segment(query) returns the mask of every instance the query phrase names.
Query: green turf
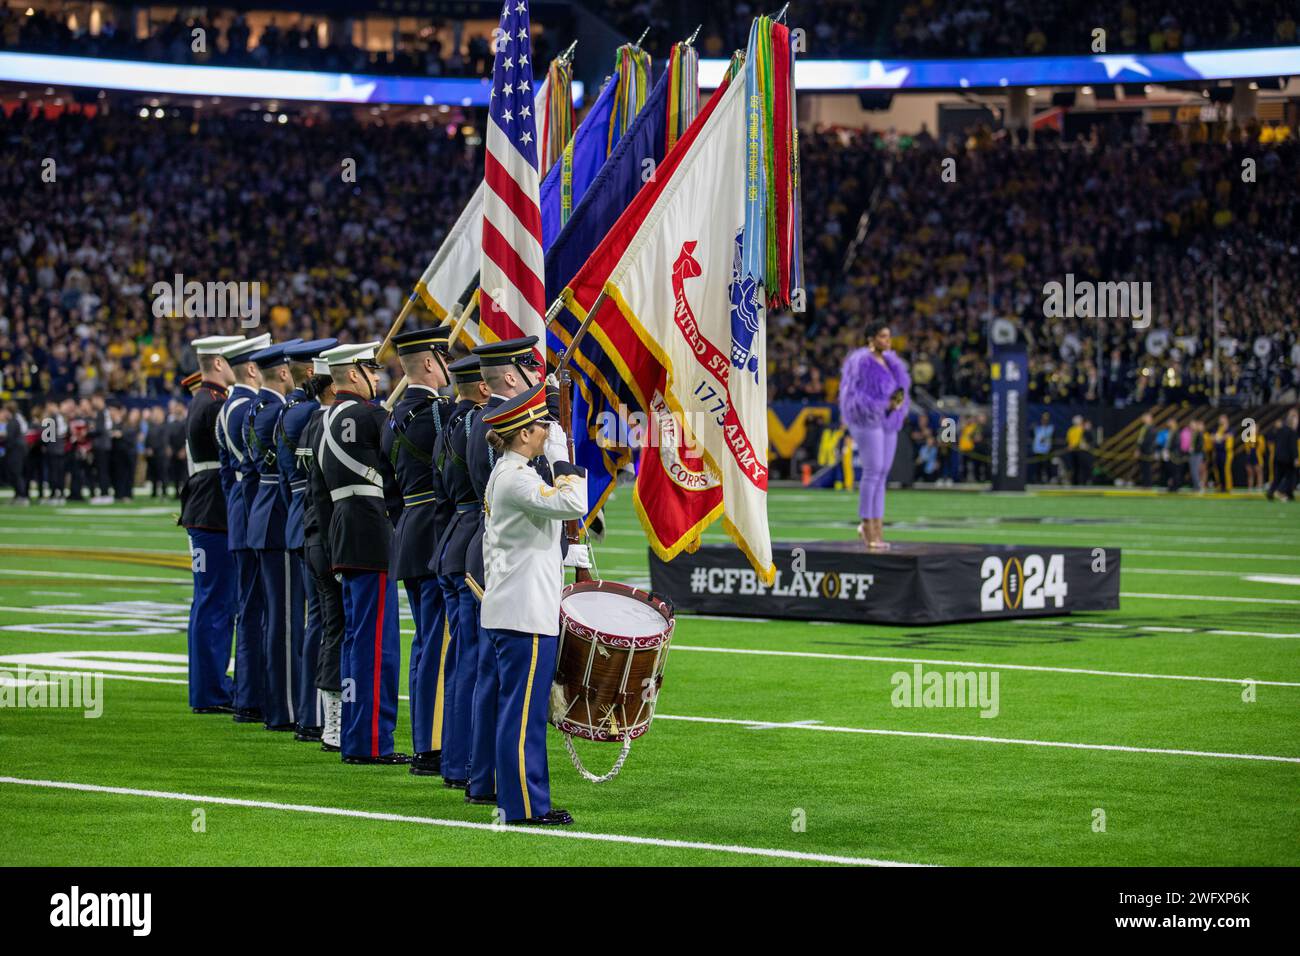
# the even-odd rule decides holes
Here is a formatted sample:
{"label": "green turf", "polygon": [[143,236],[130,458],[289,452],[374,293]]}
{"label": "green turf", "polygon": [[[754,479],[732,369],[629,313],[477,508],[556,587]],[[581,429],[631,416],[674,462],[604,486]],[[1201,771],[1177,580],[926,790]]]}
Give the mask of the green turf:
{"label": "green turf", "polygon": [[[491,823],[491,808],[467,807],[435,778],[413,778],[400,769],[351,767],[285,735],[187,712],[183,673],[151,673],[152,682],[107,677],[102,718],[89,720],[72,710],[0,708],[0,777],[157,791],[159,797],[0,784],[0,837],[10,864],[791,864],[853,858],[928,864],[1296,865],[1300,859],[1300,612],[1300,510],[1262,500],[919,491],[890,494],[888,535],[895,539],[1122,547],[1122,609],[1042,621],[899,627],[680,617],[656,722],[615,782],[597,787],[578,779],[555,732],[550,735],[554,800],[574,813],[580,833],[661,841],[647,844],[442,825],[447,822]],[[146,651],[184,654],[184,629],[140,636],[99,606],[136,600],[183,606],[189,596],[184,534],[172,524],[175,504],[19,509],[0,501],[0,656],[36,652]],[[891,676],[921,659],[937,669],[998,672],[999,715],[982,719],[975,710],[894,708]],[[778,490],[770,498],[771,524],[776,540],[853,537],[854,501],[844,493]],[[624,490],[609,509],[609,534],[597,553],[603,577],[645,583],[646,547]],[[401,816],[381,821],[279,807],[223,805],[214,797]],[[1034,741],[1196,752],[1179,754],[1036,746]],[[586,745],[581,752],[596,766],[613,760],[611,748]],[[857,732],[865,730],[962,735],[958,739]],[[405,702],[399,718],[399,748],[409,745]],[[727,653],[739,649],[796,655]]]}

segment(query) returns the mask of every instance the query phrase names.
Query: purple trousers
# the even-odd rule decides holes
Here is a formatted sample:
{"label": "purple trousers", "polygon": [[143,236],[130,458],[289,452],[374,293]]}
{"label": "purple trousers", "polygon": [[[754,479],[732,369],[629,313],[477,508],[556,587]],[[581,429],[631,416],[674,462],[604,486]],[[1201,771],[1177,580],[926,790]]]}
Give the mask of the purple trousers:
{"label": "purple trousers", "polygon": [[860,492],[859,516],[863,519],[879,519],[883,517],[886,484],[895,454],[898,433],[880,426],[862,428],[851,428],[850,433],[857,448],[862,469]]}

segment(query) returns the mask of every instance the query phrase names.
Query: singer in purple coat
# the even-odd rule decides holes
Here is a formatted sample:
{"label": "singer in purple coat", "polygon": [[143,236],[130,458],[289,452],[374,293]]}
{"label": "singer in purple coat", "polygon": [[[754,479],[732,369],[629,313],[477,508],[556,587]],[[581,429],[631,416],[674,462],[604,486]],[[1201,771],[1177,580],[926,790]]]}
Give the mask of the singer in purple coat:
{"label": "singer in purple coat", "polygon": [[848,429],[858,450],[862,469],[859,512],[861,520],[859,533],[870,550],[883,550],[889,547],[883,539],[883,516],[885,487],[895,454],[897,437],[907,415],[911,381],[906,365],[891,349],[890,329],[883,323],[872,323],[868,329],[868,346],[850,352],[843,366],[839,389],[841,419]]}

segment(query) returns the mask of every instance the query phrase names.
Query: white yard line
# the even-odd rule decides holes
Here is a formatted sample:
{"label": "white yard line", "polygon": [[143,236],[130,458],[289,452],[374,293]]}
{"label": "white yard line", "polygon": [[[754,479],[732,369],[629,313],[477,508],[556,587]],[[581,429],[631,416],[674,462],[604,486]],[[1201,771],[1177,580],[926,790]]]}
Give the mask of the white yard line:
{"label": "white yard line", "polygon": [[638,836],[533,827],[514,827],[460,820],[425,817],[304,804],[292,804],[186,793],[1,776],[0,784],[24,786],[247,808],[272,810],[388,822],[405,823],[528,837],[568,839],[741,855],[773,859],[866,866],[913,866],[918,865],[894,861],[777,849]]}
{"label": "white yard line", "polygon": [[1300,757],[1201,751],[1181,749],[1151,748],[1120,745],[1083,743],[943,733],[870,728],[841,727],[801,722],[775,724],[765,721],[704,717],[693,717],[656,714],[655,719],[731,725],[750,727],[754,726],[839,733],[922,738],[968,742],[1150,754],[1277,762],[1300,764]]}
{"label": "white yard line", "polygon": [[1251,678],[1235,678],[1114,671],[1094,669],[923,658],[875,656],[818,652],[773,650],[685,645],[674,643],[671,649],[678,651],[713,653],[874,663],[913,664],[973,668],[985,670],[1006,670],[1124,678],[1222,683],[1240,685],[1248,681],[1253,684],[1283,687],[1300,687],[1300,682],[1255,680]]}
{"label": "white yard line", "polygon": [[[1157,633],[1190,634],[1200,634],[1212,636],[1244,636],[1274,639],[1300,639],[1300,633],[1293,633],[1216,629],[1206,629],[1187,627],[1151,625],[1141,625],[1134,628],[1139,631]],[[1033,619],[1019,622],[1039,626],[1055,626],[1097,628],[1125,627],[1130,625],[1078,621],[1070,619],[1055,618],[1057,619]]]}
{"label": "white yard line", "polygon": [[[1291,763],[1300,764],[1300,757],[1201,751],[1185,749],[1135,747],[1126,745],[1097,744],[929,732],[847,727],[821,724],[813,719],[787,722],[663,714],[657,713],[654,719],[692,723],[738,726],[750,729],[789,729],[867,735],[911,737],[981,743],[1008,744],[1057,748],[1137,753],[1172,756],[1187,756]],[[151,678],[102,672],[102,678],[143,682],[185,685],[187,681],[176,679]],[[44,673],[86,673],[82,671],[39,668]],[[398,694],[399,701],[409,701],[408,695]]]}
{"label": "white yard line", "polygon": [[189,573],[183,569],[176,570],[185,576],[161,577],[123,575],[100,573],[0,568],[0,579],[7,577],[33,577],[90,580],[135,583],[157,583],[179,585],[192,585],[192,578]]}
{"label": "white yard line", "polygon": [[1136,592],[1121,592],[1120,596],[1126,598],[1161,600],[1237,603],[1292,605],[1300,605],[1300,599],[1249,597],[1188,594],[1146,593]]}

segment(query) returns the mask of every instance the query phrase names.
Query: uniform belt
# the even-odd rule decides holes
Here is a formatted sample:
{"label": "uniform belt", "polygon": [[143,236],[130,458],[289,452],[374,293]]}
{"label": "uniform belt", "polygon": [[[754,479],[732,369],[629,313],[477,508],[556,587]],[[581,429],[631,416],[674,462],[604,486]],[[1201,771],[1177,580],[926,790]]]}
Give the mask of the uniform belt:
{"label": "uniform belt", "polygon": [[217,469],[220,467],[220,463],[216,461],[207,461],[203,462],[191,462],[191,471],[194,473]]}
{"label": "uniform belt", "polygon": [[405,505],[412,506],[437,502],[436,492],[431,491],[427,491],[409,495],[405,495],[403,499]]}
{"label": "uniform belt", "polygon": [[367,484],[357,484],[342,487],[331,491],[330,496],[332,501],[338,501],[355,496],[384,498],[384,492],[382,488]]}
{"label": "uniform belt", "polygon": [[473,513],[481,510],[481,504],[477,500],[468,502],[458,503],[456,507],[456,513],[460,514]]}

